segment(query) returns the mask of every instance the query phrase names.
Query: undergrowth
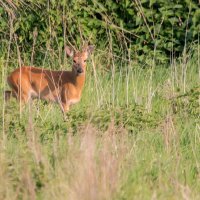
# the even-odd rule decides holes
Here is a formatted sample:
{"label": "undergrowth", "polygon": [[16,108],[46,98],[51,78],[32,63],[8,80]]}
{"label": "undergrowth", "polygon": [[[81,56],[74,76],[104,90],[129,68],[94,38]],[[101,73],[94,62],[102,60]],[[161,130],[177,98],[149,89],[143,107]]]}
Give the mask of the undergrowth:
{"label": "undergrowth", "polygon": [[[143,69],[131,62],[128,71],[124,70],[126,66],[120,70],[105,72],[97,68],[101,65],[101,60],[98,60],[98,56],[94,56],[88,66],[86,82],[81,101],[72,107],[69,113],[67,122],[63,121],[62,114],[57,104],[34,100],[28,105],[24,106],[21,113],[18,102],[13,99],[5,103],[3,96],[4,89],[9,87],[4,83],[6,75],[12,68],[5,69],[5,60],[1,58],[1,68],[2,72],[1,83],[1,89],[2,95],[0,101],[2,113],[0,117],[1,121],[0,150],[0,199],[110,199],[199,199],[199,176],[200,150],[199,146],[200,138],[200,129],[199,68],[195,58],[190,58],[187,62],[187,69],[185,63],[179,62],[169,65],[167,69],[154,66]],[[48,67],[48,63],[43,64]]]}

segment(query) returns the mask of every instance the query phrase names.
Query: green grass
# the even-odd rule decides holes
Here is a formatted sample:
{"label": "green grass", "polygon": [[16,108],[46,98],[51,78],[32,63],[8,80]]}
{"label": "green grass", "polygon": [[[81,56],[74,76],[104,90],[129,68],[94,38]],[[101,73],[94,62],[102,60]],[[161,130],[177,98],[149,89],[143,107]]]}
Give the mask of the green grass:
{"label": "green grass", "polygon": [[[71,108],[68,121],[64,122],[58,105],[35,100],[31,107],[26,106],[20,114],[18,104],[14,99],[5,104],[2,97],[0,101],[1,108],[0,163],[0,195],[2,199],[117,199],[121,200],[130,199],[200,199],[200,182],[200,145],[200,121],[199,88],[200,84],[199,77],[199,68],[196,60],[191,58],[187,64],[186,77],[182,73],[185,65],[181,62],[167,68],[152,65],[152,68],[143,69],[131,61],[128,72],[126,64],[119,70],[119,65],[113,66],[117,69],[112,73],[99,70],[101,61],[94,56],[93,61],[96,71],[92,70],[93,66],[89,63],[86,83],[80,103]],[[1,84],[3,93],[5,77],[5,61],[2,57],[0,64],[2,73]],[[48,67],[48,63],[44,63],[44,67]],[[8,71],[13,69],[9,66]]]}

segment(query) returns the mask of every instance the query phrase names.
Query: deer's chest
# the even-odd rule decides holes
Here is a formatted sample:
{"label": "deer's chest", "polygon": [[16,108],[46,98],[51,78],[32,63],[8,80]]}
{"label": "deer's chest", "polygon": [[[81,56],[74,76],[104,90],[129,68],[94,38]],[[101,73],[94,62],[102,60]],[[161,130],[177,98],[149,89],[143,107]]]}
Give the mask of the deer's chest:
{"label": "deer's chest", "polygon": [[70,90],[65,91],[65,98],[67,102],[67,104],[71,105],[74,104],[78,103],[80,101],[81,95],[81,91],[77,90],[75,89],[77,88],[70,88]]}
{"label": "deer's chest", "polygon": [[70,98],[72,99],[68,99],[67,103],[68,101],[68,104],[72,105],[78,103],[80,100],[80,98]]}

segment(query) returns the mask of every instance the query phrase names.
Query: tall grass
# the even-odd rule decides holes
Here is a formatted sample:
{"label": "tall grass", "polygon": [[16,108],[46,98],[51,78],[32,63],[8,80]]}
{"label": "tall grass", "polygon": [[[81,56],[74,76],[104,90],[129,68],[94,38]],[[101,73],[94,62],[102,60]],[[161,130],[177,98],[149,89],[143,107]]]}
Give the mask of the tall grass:
{"label": "tall grass", "polygon": [[[13,25],[15,6],[11,1],[4,1],[8,4],[0,2],[3,5],[10,4],[12,9],[8,10],[9,28],[8,41],[4,40],[0,52],[0,84],[1,88],[0,103],[1,112],[0,117],[0,199],[68,199],[72,200],[81,199],[86,200],[101,199],[117,199],[121,200],[128,199],[200,199],[199,189],[200,185],[200,76],[200,55],[199,44],[193,46],[189,52],[184,51],[182,57],[175,59],[172,55],[170,64],[163,65],[158,63],[156,57],[158,48],[154,47],[154,57],[149,56],[144,60],[149,63],[139,64],[132,56],[138,53],[130,49],[125,41],[129,40],[125,36],[122,28],[117,40],[122,39],[120,46],[123,50],[120,55],[116,55],[112,36],[110,31],[106,28],[107,48],[103,50],[97,49],[88,64],[86,82],[81,101],[70,110],[68,121],[64,122],[58,105],[36,100],[23,108],[13,99],[9,102],[5,102],[3,93],[8,87],[6,80],[7,75],[16,68],[24,64],[29,65],[37,65],[41,67],[54,70],[58,69],[69,70],[72,63],[63,52],[57,36],[53,36],[51,24],[49,19],[50,35],[46,39],[46,49],[37,47],[37,28],[33,33],[33,42],[27,53],[14,32]],[[64,44],[69,43],[66,33],[67,29],[65,16],[67,11],[63,9],[63,38]],[[78,34],[82,37],[80,29]]]}
{"label": "tall grass", "polygon": [[[9,41],[3,43],[7,48],[1,48],[0,65],[1,75],[0,79],[1,85],[0,107],[2,111],[0,117],[1,121],[0,148],[0,199],[68,199],[72,200],[81,199],[172,199],[199,199],[200,175],[200,150],[199,146],[200,138],[200,84],[199,45],[195,47],[178,59],[172,58],[170,64],[163,66],[156,63],[156,57],[149,59],[148,66],[139,64],[131,57],[132,53],[124,43],[128,54],[116,55],[113,49],[112,38],[107,31],[108,47],[104,51],[97,49],[88,64],[86,82],[81,101],[70,110],[68,122],[64,122],[58,105],[36,100],[22,109],[18,102],[13,99],[9,102],[5,102],[3,91],[8,88],[6,77],[13,69],[25,64],[34,65],[40,61],[41,67],[49,69],[70,69],[71,62],[64,56],[61,47],[54,51],[48,43],[46,49],[41,49],[44,59],[36,59],[34,50],[37,43],[37,30],[35,30],[31,54],[27,54],[18,43],[18,39],[12,30],[13,22],[11,16]],[[15,44],[17,52],[11,48],[11,43]]]}
{"label": "tall grass", "polygon": [[[199,166],[200,162],[199,149],[200,136],[199,105],[199,75],[198,54],[187,54],[187,59],[174,60],[168,67],[157,66],[153,64],[151,68],[143,68],[131,59],[119,61],[112,52],[110,56],[112,61],[109,66],[112,70],[106,72],[101,69],[108,53],[96,50],[87,67],[87,74],[86,83],[81,101],[70,110],[68,122],[64,122],[58,105],[39,101],[33,101],[32,106],[24,106],[20,118],[20,106],[14,99],[6,104],[2,94],[1,99],[1,108],[3,112],[0,117],[2,123],[0,127],[3,134],[0,135],[0,195],[2,199],[144,199],[198,199],[200,183],[199,178]],[[8,87],[5,82],[7,74],[16,66],[17,61],[9,57],[9,62],[2,56],[0,64],[2,72],[1,81],[1,91]],[[58,69],[60,62],[48,50],[42,64],[45,68]],[[69,68],[70,62],[68,62],[62,68]]]}

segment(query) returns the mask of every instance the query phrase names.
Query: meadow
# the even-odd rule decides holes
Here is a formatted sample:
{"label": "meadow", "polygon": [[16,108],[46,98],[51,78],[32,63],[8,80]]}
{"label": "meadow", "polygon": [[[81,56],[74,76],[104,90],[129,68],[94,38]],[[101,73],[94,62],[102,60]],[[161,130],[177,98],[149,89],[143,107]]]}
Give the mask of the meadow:
{"label": "meadow", "polygon": [[[109,1],[87,1],[83,0],[69,1],[24,0],[0,1],[0,111],[0,200],[21,199],[34,199],[105,200],[183,199],[200,199],[200,66],[199,23],[200,16],[199,5],[196,1],[169,1],[164,0],[150,1],[143,0]],[[96,46],[87,64],[86,81],[80,102],[72,107],[68,115],[68,120],[64,121],[59,106],[54,103],[38,100],[34,100],[22,107],[14,98],[7,102],[4,97],[4,91],[9,89],[6,79],[10,72],[23,65],[32,65],[53,70],[71,70],[72,60],[65,55],[64,45],[73,45],[79,49],[84,41]]]}
{"label": "meadow", "polygon": [[[11,62],[6,69],[6,60],[1,59],[2,76],[1,81],[2,88],[1,93],[1,110],[0,161],[0,199],[122,199],[199,199],[200,179],[199,169],[200,159],[200,122],[199,117],[200,111],[199,100],[199,62],[198,49],[187,55],[187,60],[180,58],[165,67],[156,66],[153,58],[149,63],[150,67],[143,68],[133,60],[129,60],[126,65],[115,63],[115,56],[112,55],[113,70],[106,72],[101,69],[101,59],[105,53],[97,50],[88,62],[86,83],[81,101],[70,110],[67,122],[63,121],[62,114],[57,104],[35,100],[21,109],[18,102],[14,99],[6,103],[3,97],[3,90],[8,88],[6,81],[6,75],[12,70],[12,66],[17,60]],[[59,65],[50,55],[42,65],[46,68],[51,68]],[[66,59],[66,64],[62,68],[70,69],[70,61]]]}

